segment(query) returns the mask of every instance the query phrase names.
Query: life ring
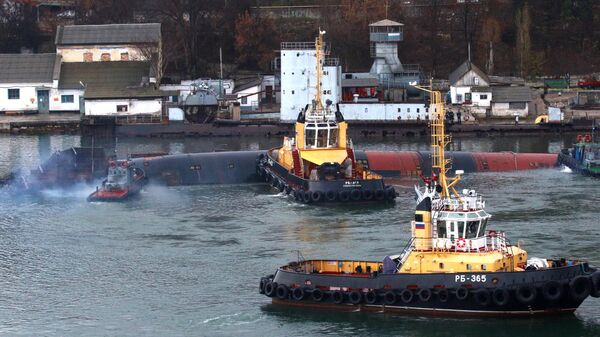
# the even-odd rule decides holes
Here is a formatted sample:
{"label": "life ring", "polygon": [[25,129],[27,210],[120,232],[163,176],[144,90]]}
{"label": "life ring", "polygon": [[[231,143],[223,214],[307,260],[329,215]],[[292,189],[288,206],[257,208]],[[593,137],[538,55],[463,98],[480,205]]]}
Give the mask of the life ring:
{"label": "life ring", "polygon": [[418,293],[419,300],[423,302],[427,302],[431,299],[432,295],[432,291],[430,289],[426,288],[425,289],[421,289]]}
{"label": "life ring", "polygon": [[292,298],[297,301],[300,301],[304,299],[306,295],[304,288],[300,287],[296,288],[294,288],[292,292]]}
{"label": "life ring", "polygon": [[280,299],[287,299],[289,295],[289,287],[283,284],[280,284],[276,289],[276,296]]}
{"label": "life ring", "polygon": [[584,137],[585,142],[589,142],[588,143],[592,141],[591,135],[590,134],[586,134]]}
{"label": "life ring", "polygon": [[369,290],[364,296],[365,302],[368,304],[375,304],[377,301],[378,297],[376,292],[372,290]]}
{"label": "life ring", "polygon": [[269,281],[265,284],[264,288],[265,294],[266,295],[269,297],[273,297],[275,294],[277,287],[277,283],[270,281]]}
{"label": "life ring", "polygon": [[596,298],[600,297],[600,271],[596,271],[591,275],[590,279],[592,286],[592,290],[590,294],[591,296]]}
{"label": "life ring", "polygon": [[559,300],[562,296],[562,286],[559,282],[555,281],[548,281],[543,285],[542,290],[542,294],[544,298],[548,301],[555,301]]}
{"label": "life ring", "polygon": [[384,295],[384,303],[387,305],[392,305],[396,303],[398,299],[397,296],[396,292],[389,290],[391,291],[387,291]]}
{"label": "life ring", "polygon": [[338,304],[342,304],[344,301],[344,297],[345,297],[343,292],[339,291],[334,291],[332,294],[332,296],[334,303]]}
{"label": "life ring", "polygon": [[447,289],[443,288],[444,289],[439,289],[437,292],[437,296],[440,302],[444,303],[448,301],[449,299],[449,292]]}
{"label": "life ring", "polygon": [[456,242],[456,247],[460,249],[464,249],[466,246],[466,240],[463,238],[459,238]]}
{"label": "life ring", "polygon": [[313,301],[319,302],[323,301],[325,297],[325,293],[321,290],[318,288],[316,288],[312,290],[311,297]]}
{"label": "life ring", "polygon": [[523,304],[529,304],[533,302],[537,296],[537,290],[534,286],[530,285],[523,285],[517,289],[516,294],[515,294],[518,301]]}
{"label": "life ring", "polygon": [[462,301],[467,299],[469,295],[469,289],[463,286],[461,286],[455,290],[455,295],[457,299]]}
{"label": "life ring", "polygon": [[346,190],[343,190],[338,193],[339,200],[343,202],[346,202],[350,200],[350,192]]}
{"label": "life ring", "polygon": [[411,302],[412,302],[414,295],[412,291],[408,289],[403,289],[400,293],[400,298],[402,301],[402,302],[407,304]]}
{"label": "life ring", "polygon": [[374,196],[375,200],[380,201],[384,200],[385,198],[385,194],[384,190],[376,190],[374,194]]}
{"label": "life ring", "polygon": [[503,288],[497,288],[493,291],[492,296],[493,303],[499,306],[504,306],[508,304],[510,300],[510,293],[507,289]]}
{"label": "life ring", "polygon": [[323,197],[323,192],[319,191],[313,191],[312,190],[311,195],[312,202],[317,203],[321,201],[322,201]]}
{"label": "life ring", "polygon": [[485,289],[480,289],[476,291],[475,290],[474,295],[475,301],[481,306],[485,307],[489,305],[491,302],[491,296],[489,291]]}
{"label": "life ring", "polygon": [[580,134],[578,134],[576,140],[577,138],[577,142],[582,142],[584,138],[584,136]]}
{"label": "life ring", "polygon": [[363,199],[368,201],[372,200],[374,196],[373,191],[369,190],[364,190],[362,193],[362,197]]}
{"label": "life ring", "polygon": [[573,279],[569,282],[570,294],[572,298],[578,301],[582,301],[590,295],[591,289],[591,282],[589,277],[580,275]]}
{"label": "life ring", "polygon": [[353,291],[349,293],[349,300],[352,304],[357,305],[361,303],[362,303],[363,297],[361,292],[357,291]]}
{"label": "life ring", "polygon": [[362,194],[360,190],[356,189],[355,189],[350,192],[350,199],[353,201],[359,201],[361,198]]}
{"label": "life ring", "polygon": [[337,196],[337,193],[334,191],[330,190],[325,193],[325,197],[326,201],[331,202],[335,201]]}

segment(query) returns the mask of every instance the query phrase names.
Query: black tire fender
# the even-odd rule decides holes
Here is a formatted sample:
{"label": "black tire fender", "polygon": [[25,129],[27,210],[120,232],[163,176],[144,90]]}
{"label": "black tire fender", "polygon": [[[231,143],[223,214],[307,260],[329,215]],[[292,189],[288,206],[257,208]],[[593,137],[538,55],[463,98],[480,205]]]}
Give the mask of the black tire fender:
{"label": "black tire fender", "polygon": [[324,196],[323,192],[319,191],[312,191],[311,194],[311,200],[316,203],[321,202]]}
{"label": "black tire fender", "polygon": [[361,199],[362,195],[361,191],[357,189],[355,189],[350,192],[350,199],[353,201],[359,201]]}
{"label": "black tire fender", "polygon": [[325,293],[320,289],[318,288],[316,288],[312,290],[311,297],[313,301],[319,302],[323,301],[325,297]]}
{"label": "black tire fender", "polygon": [[259,287],[259,292],[260,294],[264,294],[264,287],[266,282],[265,278],[261,278],[260,280]]}
{"label": "black tire fender", "polygon": [[268,281],[265,285],[264,287],[265,293],[268,297],[272,297],[276,295],[275,294],[277,287],[277,283],[270,281]]}
{"label": "black tire fender", "polygon": [[341,202],[346,202],[350,200],[350,192],[346,190],[343,190],[338,193],[338,197]]}
{"label": "black tire fender", "polygon": [[591,296],[596,298],[600,297],[600,271],[596,271],[591,275],[590,280],[592,284],[592,290],[590,294]]}
{"label": "black tire fender", "polygon": [[374,196],[375,200],[380,201],[384,200],[386,196],[385,195],[385,191],[383,190],[377,190],[374,192]]}
{"label": "black tire fender", "polygon": [[533,302],[537,296],[537,290],[534,286],[530,285],[521,285],[516,291],[515,295],[518,301],[523,304],[529,304]]}
{"label": "black tire fender", "polygon": [[422,289],[418,292],[418,294],[419,300],[423,302],[427,302],[431,299],[432,295],[432,291],[430,289],[426,288]]}
{"label": "black tire fender", "polygon": [[398,299],[396,292],[389,290],[391,291],[387,291],[384,295],[384,303],[387,305],[392,305],[396,303]]}
{"label": "black tire fender", "polygon": [[450,296],[449,292],[448,290],[444,288],[445,289],[439,289],[437,292],[437,296],[440,302],[444,303],[448,301]]}
{"label": "black tire fender", "polygon": [[413,301],[414,295],[413,291],[412,291],[408,289],[403,289],[400,293],[400,298],[402,301],[402,302],[407,304]]}
{"label": "black tire fender", "polygon": [[493,291],[492,296],[493,303],[499,306],[504,306],[508,304],[510,300],[510,293],[507,289],[503,288],[497,288]]}
{"label": "black tire fender", "polygon": [[394,200],[396,197],[396,193],[395,189],[391,186],[387,186],[389,187],[386,187],[386,198],[388,198],[390,200]]}
{"label": "black tire fender", "polygon": [[369,201],[373,199],[374,195],[373,191],[369,190],[364,190],[362,193],[362,198],[365,200]]}
{"label": "black tire fender", "polygon": [[295,287],[292,291],[292,298],[297,301],[300,301],[304,299],[306,295],[304,288],[300,287],[296,288]]}
{"label": "black tire fender", "polygon": [[480,289],[476,291],[475,290],[474,295],[475,301],[481,306],[485,307],[491,304],[491,300],[492,302],[490,292],[486,289]]}
{"label": "black tire fender", "polygon": [[352,304],[357,305],[361,303],[362,303],[363,297],[362,293],[358,291],[353,291],[349,293],[349,300]]}
{"label": "black tire fender", "polygon": [[563,286],[557,281],[548,281],[543,285],[542,290],[542,294],[544,298],[548,301],[555,301],[559,300],[562,296],[563,292]]}
{"label": "black tire fender", "polygon": [[569,283],[569,291],[572,298],[576,300],[581,301],[588,297],[591,292],[591,282],[590,277],[581,275],[580,275],[572,279]]}
{"label": "black tire fender", "polygon": [[376,303],[378,299],[378,296],[376,292],[372,290],[370,291],[368,291],[364,296],[365,301],[367,304],[371,304],[371,305]]}
{"label": "black tire fender", "polygon": [[457,299],[462,301],[467,299],[469,295],[469,289],[463,286],[461,286],[455,290],[455,295]]}
{"label": "black tire fender", "polygon": [[337,304],[341,304],[344,302],[345,298],[345,294],[342,292],[338,290],[337,290],[332,293],[332,295],[333,301]]}
{"label": "black tire fender", "polygon": [[330,191],[332,190],[325,192],[325,200],[329,202],[331,202],[335,201],[337,197],[337,193],[334,191]]}
{"label": "black tire fender", "polygon": [[276,289],[276,294],[277,298],[282,299],[287,299],[289,295],[289,288],[288,286],[283,284],[279,284]]}

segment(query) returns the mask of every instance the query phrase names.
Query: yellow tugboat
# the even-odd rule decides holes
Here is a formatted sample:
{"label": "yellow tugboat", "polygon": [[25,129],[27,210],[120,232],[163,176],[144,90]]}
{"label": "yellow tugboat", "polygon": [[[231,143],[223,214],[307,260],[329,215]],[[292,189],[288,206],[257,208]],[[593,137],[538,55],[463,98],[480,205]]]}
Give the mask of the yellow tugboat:
{"label": "yellow tugboat", "polygon": [[295,138],[285,137],[282,147],[269,150],[258,158],[258,173],[282,192],[293,195],[297,201],[305,203],[377,201],[392,201],[397,196],[392,186],[385,186],[382,176],[370,171],[356,160],[351,140],[347,136],[347,125],[338,107],[334,112],[330,101],[323,103],[321,96],[321,82],[324,55],[323,38],[325,32],[320,31],[316,43],[316,91],[313,101],[300,112],[295,125]]}
{"label": "yellow tugboat", "polygon": [[558,258],[549,259],[529,258],[527,252],[517,245],[511,245],[505,233],[488,228],[491,215],[485,211],[485,202],[474,190],[464,189],[460,193],[455,189],[463,172],[457,171],[455,177],[446,177],[450,167],[444,151],[449,141],[444,129],[444,108],[441,93],[428,90],[431,94],[432,178],[425,179],[425,187],[421,190],[417,189],[417,205],[414,219],[411,223],[412,238],[400,254],[388,256],[381,261],[347,260],[299,260],[278,268],[275,273],[260,280],[259,292],[272,298],[273,303],[347,309],[357,309],[437,315],[511,316],[574,312],[588,296],[600,297],[600,271],[581,261]]}

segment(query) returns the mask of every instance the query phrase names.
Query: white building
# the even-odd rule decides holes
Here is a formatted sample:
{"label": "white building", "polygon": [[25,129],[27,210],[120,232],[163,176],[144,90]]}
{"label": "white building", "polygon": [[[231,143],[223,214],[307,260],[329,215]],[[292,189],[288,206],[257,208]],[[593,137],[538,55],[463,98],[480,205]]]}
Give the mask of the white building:
{"label": "white building", "polygon": [[[315,95],[316,79],[316,51],[314,42],[282,42],[281,48],[281,120],[287,122],[295,122],[299,113],[308,103],[309,105]],[[329,58],[325,58],[322,72],[322,91],[321,96],[324,103],[329,100],[333,104],[338,104],[341,100],[341,68],[337,59]]]}
{"label": "white building", "polygon": [[50,111],[60,111],[67,108],[68,104],[63,104],[57,89],[60,70],[60,58],[55,54],[0,54],[0,112],[7,113],[47,113]]}
{"label": "white building", "polygon": [[118,24],[96,25],[80,25],[58,26],[55,41],[57,53],[62,56],[63,62],[88,62],[111,61],[146,61],[156,57],[158,62],[161,57],[161,25],[157,23],[149,23],[145,24]]}
{"label": "white building", "polygon": [[[469,105],[473,103],[473,99],[472,88],[475,87],[481,88],[482,87],[490,87],[490,81],[487,75],[476,66],[469,61],[466,61],[451,73],[449,77],[451,98],[451,104],[465,104]],[[482,99],[478,98],[478,103],[488,100],[486,98]]]}
{"label": "white building", "polygon": [[234,95],[237,95],[237,99],[240,103],[240,107],[241,111],[257,111],[261,102],[263,95],[263,82],[262,78],[258,77],[257,78],[243,81],[236,81],[233,92]]}

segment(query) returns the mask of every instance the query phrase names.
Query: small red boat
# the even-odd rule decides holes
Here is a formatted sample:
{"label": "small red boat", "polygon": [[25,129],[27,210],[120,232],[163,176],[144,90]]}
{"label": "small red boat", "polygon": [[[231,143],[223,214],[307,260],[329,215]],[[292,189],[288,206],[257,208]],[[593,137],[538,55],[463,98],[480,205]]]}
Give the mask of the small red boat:
{"label": "small red boat", "polygon": [[147,180],[144,173],[141,169],[130,167],[128,160],[109,161],[108,174],[107,179],[104,180],[101,187],[97,187],[95,192],[91,193],[88,197],[87,200],[91,202],[96,201],[121,201],[138,194]]}

